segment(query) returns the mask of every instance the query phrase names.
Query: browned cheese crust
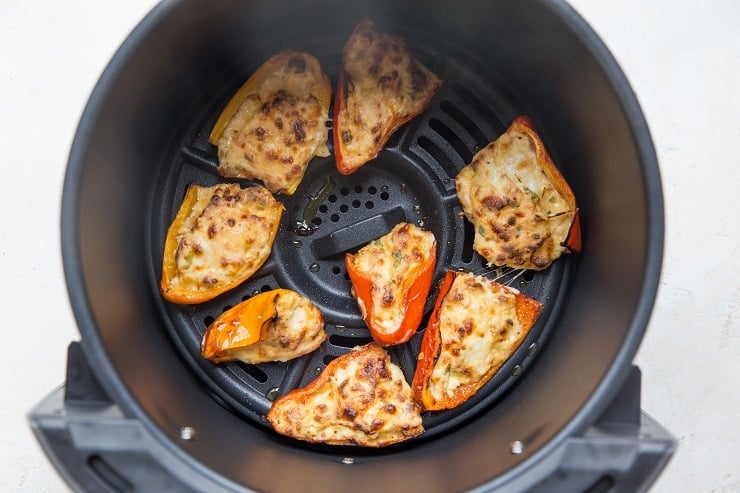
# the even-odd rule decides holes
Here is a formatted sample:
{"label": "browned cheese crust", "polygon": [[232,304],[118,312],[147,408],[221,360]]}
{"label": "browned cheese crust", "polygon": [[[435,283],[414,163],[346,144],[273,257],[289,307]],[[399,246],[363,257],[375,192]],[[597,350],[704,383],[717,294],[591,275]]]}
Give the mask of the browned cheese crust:
{"label": "browned cheese crust", "polygon": [[294,390],[275,401],[266,418],[277,432],[303,441],[342,445],[352,444],[370,447],[382,447],[406,440],[422,433],[423,429],[419,406],[413,401],[411,389],[399,367],[392,363],[387,352],[378,345],[372,343],[354,349],[330,362],[321,374],[310,384],[304,388]]}
{"label": "browned cheese crust", "polygon": [[302,179],[309,162],[314,156],[329,156],[329,151],[326,143],[328,136],[328,114],[331,95],[331,84],[322,72],[317,59],[305,53],[297,52],[284,52],[266,62],[272,69],[268,74],[258,73],[258,84],[242,103],[227,125],[218,141],[219,172],[222,176],[262,180],[266,188],[273,192],[293,193]]}
{"label": "browned cheese crust", "polygon": [[238,285],[259,269],[270,254],[276,230],[279,224],[283,208],[266,189],[260,186],[254,186],[243,189],[237,184],[221,184],[210,187],[191,185],[180,212],[169,228],[165,245],[165,257],[161,287],[163,295],[171,301],[181,303],[197,303],[205,301]]}
{"label": "browned cheese crust", "polygon": [[340,171],[347,173],[352,172],[377,155],[393,132],[425,109],[442,86],[440,78],[412,57],[406,44],[401,38],[378,32],[371,21],[366,20],[359,23],[345,45],[343,52],[343,88],[344,101],[338,105],[341,109],[336,116],[335,125],[339,131],[338,137],[342,164]]}
{"label": "browned cheese crust", "polygon": [[275,299],[275,314],[261,328],[259,340],[252,344],[240,347],[239,342],[238,327],[234,327],[233,319],[219,317],[209,326],[208,331],[223,331],[235,333],[233,337],[205,338],[206,342],[221,342],[219,346],[207,345],[204,349],[204,355],[213,361],[218,362],[238,360],[248,364],[256,364],[273,361],[287,361],[309,353],[317,349],[326,338],[323,315],[317,307],[307,298],[292,290],[280,289]]}
{"label": "browned cheese crust", "polygon": [[504,134],[477,153],[470,164],[461,170],[456,178],[457,194],[465,215],[475,227],[474,249],[491,264],[521,269],[543,270],[567,250],[564,244],[577,211],[572,192],[545,152],[542,142],[532,129],[528,119],[518,118]]}
{"label": "browned cheese crust", "polygon": [[[367,244],[353,256],[351,261],[357,273],[370,280],[373,287],[371,291],[372,299],[372,323],[378,330],[390,333],[398,329],[406,315],[406,306],[398,300],[404,300],[408,294],[404,291],[409,288],[408,275],[418,273],[429,261],[430,256],[435,255],[436,241],[433,233],[421,229],[413,224],[403,222],[398,224],[387,234]],[[363,300],[358,298],[358,305],[365,318],[368,312]]]}
{"label": "browned cheese crust", "polygon": [[456,407],[474,395],[483,385],[487,383],[524,340],[539,314],[541,306],[538,302],[521,294],[516,290],[481,276],[466,273],[457,275],[449,291],[440,307],[438,328],[440,341],[439,353],[421,392],[422,404],[425,410],[441,410]]}

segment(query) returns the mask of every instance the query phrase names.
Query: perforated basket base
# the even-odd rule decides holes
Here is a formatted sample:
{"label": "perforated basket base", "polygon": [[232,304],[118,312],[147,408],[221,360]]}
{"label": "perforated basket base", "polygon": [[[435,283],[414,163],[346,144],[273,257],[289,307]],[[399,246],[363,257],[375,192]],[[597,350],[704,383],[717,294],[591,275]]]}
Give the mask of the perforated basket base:
{"label": "perforated basket base", "polygon": [[[472,250],[473,229],[465,219],[455,193],[455,175],[481,148],[500,135],[516,115],[527,113],[506,88],[465,56],[441,56],[414,44],[411,51],[446,82],[444,87],[424,113],[397,131],[377,158],[348,177],[337,173],[333,157],[313,159],[294,196],[277,195],[285,210],[270,258],[254,276],[237,288],[209,302],[195,306],[177,306],[156,297],[174,344],[190,367],[199,375],[215,399],[244,417],[267,428],[264,417],[275,398],[314,379],[332,359],[371,339],[350,291],[351,286],[344,264],[344,255],[387,233],[397,222],[408,221],[434,233],[438,244],[438,260],[434,285],[420,330],[410,342],[387,350],[411,382],[425,322],[437,293],[437,285],[448,269],[482,273],[514,287],[544,303],[543,313],[521,346],[493,378],[474,397],[454,410],[423,414],[425,433],[414,440],[425,440],[456,425],[491,405],[526,371],[553,328],[575,259],[565,255],[544,272],[507,272],[486,267],[485,261]],[[207,326],[222,312],[255,294],[279,287],[294,289],[311,299],[324,314],[328,339],[316,352],[291,361],[249,365],[238,363],[213,364],[200,356],[200,341]],[[152,225],[149,257],[153,291],[159,283],[164,237],[189,183],[207,186],[230,180],[218,176],[216,150],[206,138],[225,101],[249,74],[248,70],[225,82],[216,96],[193,116],[193,123],[167,155],[152,198]],[[314,46],[301,47],[321,58],[324,69],[335,82],[343,39],[313,39]],[[556,149],[550,149],[558,162]]]}

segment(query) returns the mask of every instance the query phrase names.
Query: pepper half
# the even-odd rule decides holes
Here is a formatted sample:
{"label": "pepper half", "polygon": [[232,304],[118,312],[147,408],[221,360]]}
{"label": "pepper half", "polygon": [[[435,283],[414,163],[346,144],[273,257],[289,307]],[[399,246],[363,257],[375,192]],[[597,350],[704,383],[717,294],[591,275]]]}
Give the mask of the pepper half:
{"label": "pepper half", "polygon": [[[280,223],[283,207],[268,190],[260,186],[253,186],[242,189],[238,184],[221,184],[208,187],[192,184],[188,188],[180,207],[168,229],[165,240],[160,289],[164,298],[171,302],[181,304],[192,304],[205,302],[239,285],[256,272],[269,256]],[[240,261],[223,264],[222,258],[226,250]]]}
{"label": "pepper half", "polygon": [[289,292],[285,289],[276,289],[267,292],[261,293],[227,310],[211,323],[204,334],[201,346],[202,356],[215,362],[234,360],[229,351],[248,346],[257,343],[260,339],[263,327],[277,316],[276,302],[278,297]]}
{"label": "pepper half", "polygon": [[[225,106],[211,130],[208,140],[212,145],[217,145],[226,127],[237,112],[246,99],[257,92],[269,78],[273,76],[281,67],[284,62],[283,60],[285,53],[279,56],[275,56],[269,59],[257,68],[236,92]],[[316,96],[323,105],[328,108],[331,101],[331,85],[327,76],[321,74],[322,80],[322,84],[317,85],[317,91]]]}
{"label": "pepper half", "polygon": [[[359,308],[373,338],[381,347],[405,343],[414,335],[422,319],[436,264],[436,243],[431,232],[425,232],[408,223],[400,223],[387,235],[371,243],[354,255],[346,254],[345,263]],[[393,287],[382,283],[378,275],[389,264],[397,264],[404,265],[392,276]],[[425,248],[423,235],[432,235],[431,248]],[[361,260],[366,254],[370,258],[366,261]],[[383,253],[378,253],[377,248],[384,248]],[[413,256],[413,261],[406,261]]]}
{"label": "pepper half", "polygon": [[[464,348],[467,344],[456,342],[448,337],[443,344],[443,336],[440,324],[440,314],[446,298],[450,292],[457,277],[467,274],[449,270],[442,282],[437,299],[422,340],[412,385],[415,400],[426,410],[434,411],[454,408],[471,398],[484,384],[488,382],[521,343],[538,318],[542,310],[542,304],[536,300],[504,286],[498,289],[506,289],[515,295],[514,310],[520,330],[517,335],[507,343],[501,339],[493,347],[499,354],[491,353],[488,366],[471,367],[472,372],[467,372],[467,366],[486,359],[474,355],[475,351],[467,356],[455,353],[460,347]],[[463,373],[469,377],[471,373],[479,372],[478,378],[468,382],[458,381],[451,394],[435,395],[431,389],[433,385],[432,379],[444,348],[453,348],[453,356],[446,359],[447,363],[455,361],[466,369]],[[468,318],[455,331],[475,330],[477,323],[485,322],[478,313],[478,321],[474,313],[465,314]],[[460,300],[454,298],[451,303],[458,303],[468,296],[475,296],[472,292],[464,295],[457,289],[455,297],[460,296]],[[473,335],[477,341],[485,341],[479,332]],[[490,327],[493,330],[505,332],[510,328]],[[462,370],[447,366],[445,373]],[[480,280],[474,277],[473,284],[479,286]]]}

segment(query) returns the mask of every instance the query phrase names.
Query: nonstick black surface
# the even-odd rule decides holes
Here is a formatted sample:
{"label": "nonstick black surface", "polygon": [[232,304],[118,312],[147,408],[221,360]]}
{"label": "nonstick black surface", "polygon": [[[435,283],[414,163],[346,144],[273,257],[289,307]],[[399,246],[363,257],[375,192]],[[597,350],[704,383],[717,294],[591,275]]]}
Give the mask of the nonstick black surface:
{"label": "nonstick black surface", "polygon": [[[438,261],[424,321],[411,342],[388,349],[393,361],[400,365],[409,383],[412,378],[423,331],[436,295],[437,285],[447,269],[477,272],[514,287],[544,303],[543,313],[521,346],[488,384],[466,403],[453,410],[423,414],[425,434],[415,440],[428,438],[457,424],[495,402],[523,373],[544,343],[555,321],[575,258],[567,254],[543,272],[519,271],[490,267],[472,248],[474,229],[464,218],[455,193],[455,176],[478,150],[500,135],[515,116],[526,112],[504,85],[494,86],[488,73],[484,80],[481,68],[463,57],[442,57],[420,45],[411,45],[412,53],[445,81],[445,86],[425,112],[395,133],[379,156],[349,177],[337,173],[333,156],[312,160],[301,184],[293,196],[277,195],[285,210],[271,255],[263,267],[245,283],[209,302],[195,306],[177,306],[157,297],[172,339],[185,361],[203,380],[213,397],[235,412],[266,427],[264,416],[275,398],[312,381],[333,358],[371,340],[350,290],[351,286],[344,264],[344,255],[387,233],[399,221],[411,222],[434,233],[438,244]],[[312,300],[324,314],[328,339],[317,351],[291,361],[249,365],[238,362],[214,364],[200,356],[200,341],[207,326],[222,312],[253,295],[278,287],[294,289]],[[230,180],[218,176],[216,148],[206,139],[225,102],[256,67],[245,67],[243,72],[222,83],[211,100],[193,113],[192,125],[165,158],[171,163],[159,177],[152,205],[153,221],[148,256],[153,260],[150,276],[153,287],[158,285],[165,234],[189,184],[209,185]],[[333,38],[294,48],[318,55],[335,88],[343,38]],[[556,146],[549,147],[557,164]]]}

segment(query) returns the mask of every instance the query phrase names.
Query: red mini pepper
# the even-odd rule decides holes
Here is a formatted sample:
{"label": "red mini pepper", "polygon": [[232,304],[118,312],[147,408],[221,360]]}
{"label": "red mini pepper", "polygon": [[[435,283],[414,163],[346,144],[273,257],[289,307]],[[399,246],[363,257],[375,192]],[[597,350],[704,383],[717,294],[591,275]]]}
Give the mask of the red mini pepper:
{"label": "red mini pepper", "polygon": [[[449,270],[441,284],[436,302],[423,336],[414,376],[412,382],[412,389],[415,401],[419,403],[424,410],[440,410],[454,408],[469,399],[484,384],[495,374],[510,354],[500,359],[487,369],[485,374],[479,380],[459,385],[455,390],[453,394],[439,400],[430,392],[428,384],[443,349],[442,334],[440,327],[440,314],[443,303],[450,292],[457,277],[463,273]],[[521,328],[521,334],[516,345],[511,347],[511,351],[515,350],[537,320],[542,310],[542,305],[539,301],[517,292],[515,300],[515,307],[516,317]]]}
{"label": "red mini pepper", "polygon": [[[358,266],[358,258],[363,254],[363,250],[354,255],[348,253],[345,258],[346,266],[360,310],[374,340],[381,346],[387,346],[404,343],[412,337],[421,323],[436,264],[436,240],[433,240],[431,249],[415,250],[414,261],[405,264],[409,268],[393,281],[401,286],[397,292],[403,293],[400,298],[393,296],[387,286],[381,285],[373,271],[381,267],[376,265],[372,270],[362,269]],[[380,262],[394,262],[404,255],[412,255],[403,249],[404,240],[398,242],[398,235],[404,235],[412,243],[419,234],[432,235],[408,223],[399,223],[387,236],[369,244],[366,248],[380,248],[383,241],[392,246],[385,254],[380,256]],[[383,309],[399,309],[403,315],[398,319],[394,319],[390,322],[379,317]]]}
{"label": "red mini pepper", "polygon": [[577,209],[567,237],[564,244],[567,249],[572,253],[577,253],[581,251],[582,245],[582,237],[580,220],[580,216]]}

